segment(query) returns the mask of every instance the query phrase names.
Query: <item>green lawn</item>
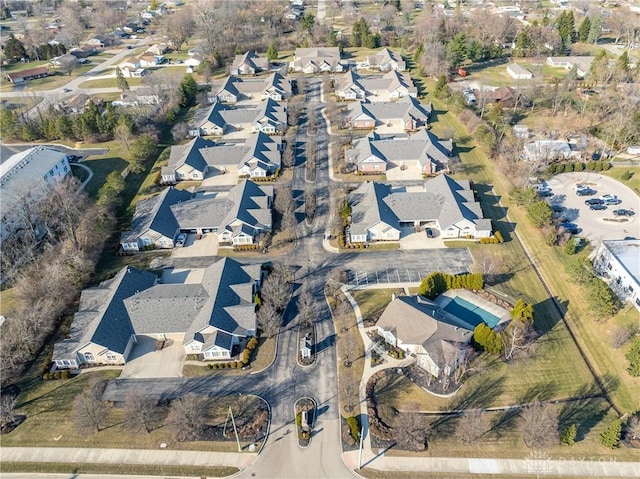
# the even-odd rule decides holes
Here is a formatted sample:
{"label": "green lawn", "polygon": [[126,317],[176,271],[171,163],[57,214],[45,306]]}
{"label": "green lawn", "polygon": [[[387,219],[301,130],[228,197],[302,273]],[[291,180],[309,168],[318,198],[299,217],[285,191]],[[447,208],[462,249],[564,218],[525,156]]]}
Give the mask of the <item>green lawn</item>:
{"label": "green lawn", "polygon": [[[79,88],[85,89],[96,88],[117,88],[117,82],[115,76],[114,78],[105,78],[90,80],[85,81],[79,85]],[[130,87],[135,86],[139,86],[143,85],[143,78],[126,78],[127,82]]]}
{"label": "green lawn", "polygon": [[[16,413],[26,415],[26,420],[11,433],[3,434],[2,443],[5,447],[25,446],[56,447],[122,448],[157,449],[161,443],[167,443],[170,449],[237,452],[236,441],[222,442],[204,441],[176,442],[168,428],[161,425],[168,411],[164,408],[160,412],[157,425],[150,433],[136,433],[129,430],[124,420],[125,412],[122,408],[110,408],[108,416],[99,432],[94,432],[78,429],[74,422],[73,408],[74,398],[96,380],[104,380],[117,378],[121,371],[104,371],[86,372],[68,380],[42,381],[38,374],[30,373],[19,385],[23,392],[18,398],[16,405]],[[229,405],[236,407],[239,402],[238,396],[217,398],[212,400],[209,409],[209,424],[216,425],[224,421]],[[250,402],[258,399],[249,396]],[[243,447],[249,443],[241,441]]]}
{"label": "green lawn", "polygon": [[236,467],[212,466],[191,466],[185,465],[177,466],[163,465],[121,464],[79,463],[54,463],[42,462],[34,463],[12,462],[4,462],[1,469],[6,473],[14,472],[19,473],[46,473],[51,474],[55,473],[76,475],[83,474],[98,474],[119,475],[131,477],[140,475],[169,477],[174,476],[199,477],[227,477],[240,471]]}
{"label": "green lawn", "polygon": [[0,315],[5,315],[5,316],[9,315],[12,311],[14,307],[15,303],[14,288],[10,288],[0,291]]}
{"label": "green lawn", "polygon": [[403,291],[396,288],[389,288],[385,289],[370,289],[352,290],[351,295],[358,304],[363,318],[365,320],[377,321],[384,310],[391,301],[392,294],[401,292]]}
{"label": "green lawn", "polygon": [[[636,166],[617,166],[609,170],[600,172],[600,174],[616,179],[630,188],[638,195],[640,195],[640,167]],[[631,172],[632,174],[631,178],[623,181],[622,176],[626,174],[626,172]],[[615,165],[615,161],[613,164]]]}

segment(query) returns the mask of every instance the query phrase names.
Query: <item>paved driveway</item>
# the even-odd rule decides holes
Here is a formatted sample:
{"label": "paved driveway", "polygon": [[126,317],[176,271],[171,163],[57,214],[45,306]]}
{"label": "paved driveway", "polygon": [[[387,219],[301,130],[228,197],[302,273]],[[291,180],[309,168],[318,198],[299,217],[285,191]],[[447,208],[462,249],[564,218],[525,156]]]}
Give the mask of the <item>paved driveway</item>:
{"label": "paved driveway", "polygon": [[[560,215],[575,223],[582,229],[581,236],[587,237],[594,243],[599,243],[603,240],[623,239],[628,236],[640,237],[639,214],[640,216],[640,199],[632,190],[614,179],[596,173],[579,172],[581,173],[565,173],[554,176],[548,183],[555,195],[548,200],[552,204],[556,204],[566,208]],[[591,211],[588,206],[584,203],[586,199],[600,196],[606,194],[616,194],[623,202],[616,206],[609,206],[606,211]],[[613,212],[616,208],[632,209],[637,213],[625,222],[615,222]],[[574,186],[578,183],[588,184],[598,192],[593,197],[576,196]]]}
{"label": "paved driveway", "polygon": [[397,181],[418,180],[422,180],[423,178],[421,173],[418,167],[412,162],[407,162],[406,167],[404,170],[399,166],[388,164],[388,168],[386,172],[386,176],[388,181]]}
{"label": "paved driveway", "polygon": [[156,350],[157,339],[147,336],[137,336],[137,342],[134,346],[130,355],[129,359],[122,372],[119,378],[163,378],[180,377],[185,357],[184,347],[182,345],[182,341],[169,340],[161,351]]}
{"label": "paved driveway", "polygon": [[218,235],[213,233],[208,233],[204,235],[198,241],[195,234],[188,234],[187,239],[183,247],[174,248],[172,252],[172,258],[215,256],[218,254]]}

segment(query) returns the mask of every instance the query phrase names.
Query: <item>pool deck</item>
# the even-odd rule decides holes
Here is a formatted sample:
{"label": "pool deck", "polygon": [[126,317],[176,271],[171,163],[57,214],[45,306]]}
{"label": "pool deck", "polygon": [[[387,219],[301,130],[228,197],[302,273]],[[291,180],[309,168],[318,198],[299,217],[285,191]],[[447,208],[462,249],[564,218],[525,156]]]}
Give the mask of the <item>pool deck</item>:
{"label": "pool deck", "polygon": [[433,301],[444,309],[455,297],[459,297],[499,318],[498,326],[510,320],[511,318],[510,312],[503,308],[486,300],[475,294],[467,290],[461,289],[454,289],[445,291]]}

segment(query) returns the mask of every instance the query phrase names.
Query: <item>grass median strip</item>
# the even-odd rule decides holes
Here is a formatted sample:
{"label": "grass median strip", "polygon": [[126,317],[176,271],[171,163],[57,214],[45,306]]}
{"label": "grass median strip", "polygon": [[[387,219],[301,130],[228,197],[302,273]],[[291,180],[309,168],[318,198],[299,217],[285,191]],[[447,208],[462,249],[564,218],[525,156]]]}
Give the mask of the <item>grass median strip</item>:
{"label": "grass median strip", "polygon": [[55,473],[66,474],[116,474],[126,476],[142,475],[155,476],[212,477],[225,477],[236,473],[240,470],[234,467],[214,466],[164,465],[142,464],[110,464],[88,463],[52,463],[46,462],[32,463],[3,461],[1,469],[3,473]]}

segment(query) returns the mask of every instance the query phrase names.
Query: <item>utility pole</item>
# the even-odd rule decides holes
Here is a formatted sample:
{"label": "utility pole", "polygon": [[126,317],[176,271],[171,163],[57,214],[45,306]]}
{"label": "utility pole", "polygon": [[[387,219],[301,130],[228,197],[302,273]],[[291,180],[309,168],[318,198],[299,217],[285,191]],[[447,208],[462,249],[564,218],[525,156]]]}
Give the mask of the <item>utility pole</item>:
{"label": "utility pole", "polygon": [[243,452],[242,451],[237,430],[231,406],[229,406],[227,416],[223,430],[223,437],[226,437],[226,429],[229,418],[231,418],[231,420],[235,435],[239,452]]}

